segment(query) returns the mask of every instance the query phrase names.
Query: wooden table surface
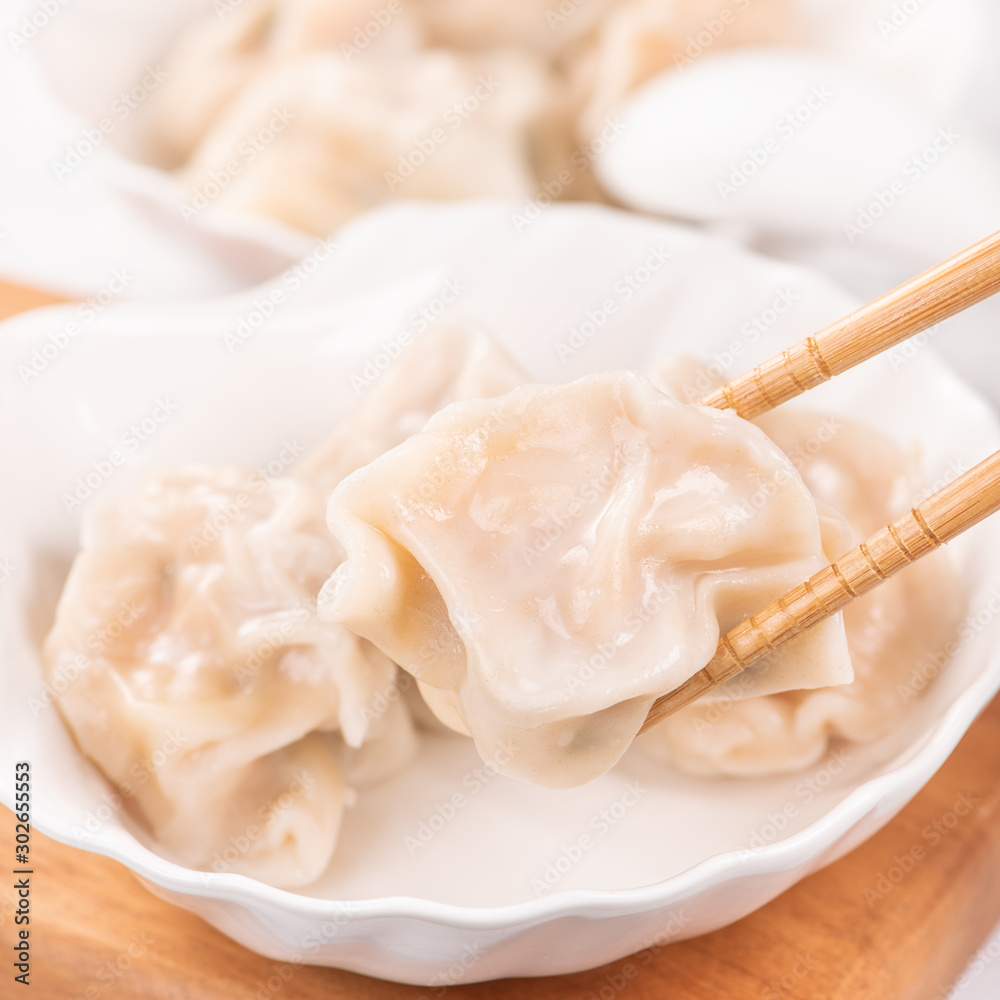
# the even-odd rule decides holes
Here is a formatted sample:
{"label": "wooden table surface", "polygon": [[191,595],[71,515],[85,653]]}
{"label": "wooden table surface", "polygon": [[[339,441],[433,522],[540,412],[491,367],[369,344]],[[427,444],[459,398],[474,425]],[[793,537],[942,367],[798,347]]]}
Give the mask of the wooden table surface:
{"label": "wooden table surface", "polygon": [[[589,972],[546,979],[510,980],[432,990],[403,986],[335,970],[302,966],[274,994],[274,963],[244,949],[192,915],[155,898],[120,864],[60,844],[32,832],[31,987],[21,994],[10,959],[16,935],[13,875],[0,892],[0,998],[23,996],[40,1000],[114,1000],[128,998],[212,1000],[363,998],[367,1000],[415,1000],[423,996],[497,1000],[561,997],[645,1000],[942,1000],[962,968],[1000,918],[1000,698],[975,723],[945,766],[893,822],[846,858],[807,879],[739,923],[709,935],[669,946],[632,963],[629,958]],[[0,318],[49,300],[46,296],[0,285]],[[13,859],[15,818],[0,808],[0,856]]]}

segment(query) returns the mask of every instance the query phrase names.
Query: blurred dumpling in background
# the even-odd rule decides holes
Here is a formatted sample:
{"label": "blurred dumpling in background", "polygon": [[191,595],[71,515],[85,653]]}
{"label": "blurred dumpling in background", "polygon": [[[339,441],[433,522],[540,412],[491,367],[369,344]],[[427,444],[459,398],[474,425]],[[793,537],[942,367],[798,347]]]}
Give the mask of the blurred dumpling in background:
{"label": "blurred dumpling in background", "polygon": [[327,234],[355,214],[394,198],[528,197],[535,189],[536,172],[557,173],[569,156],[565,88],[541,57],[528,49],[498,44],[464,51],[424,47],[418,7],[412,4],[332,3],[327,0],[263,0],[242,5],[226,18],[204,18],[179,40],[165,58],[166,81],[137,116],[130,144],[158,164],[175,171],[192,193],[191,212],[213,205],[233,211],[263,214],[317,235]]}
{"label": "blurred dumpling in background", "polygon": [[[717,48],[797,39],[793,0],[769,0],[731,6],[719,0],[591,0],[546,6],[531,2],[432,0],[378,2],[374,0],[248,0],[223,16],[206,17],[190,26],[165,56],[166,80],[128,127],[130,152],[176,172],[193,196],[186,216],[210,206],[260,214],[323,236],[359,212],[396,198],[530,197],[559,180],[559,196],[604,200],[589,171],[593,142],[623,99],[649,77],[673,68],[703,31]],[[711,34],[716,20],[725,30]]]}
{"label": "blurred dumpling in background", "polygon": [[551,110],[552,88],[545,66],[528,53],[501,50],[467,57],[438,50],[402,55],[391,60],[346,58],[335,52],[316,52],[289,63],[279,63],[254,76],[219,116],[180,174],[195,195],[194,208],[201,208],[197,198],[231,210],[261,213],[317,235],[329,233],[354,215],[394,198],[444,199],[495,196],[527,197],[534,189],[533,162],[536,144],[548,141],[542,126]]}
{"label": "blurred dumpling in background", "polygon": [[408,9],[373,33],[363,30],[379,3],[369,0],[244,0],[219,16],[217,12],[196,20],[163,56],[164,80],[137,117],[133,141],[152,162],[171,170],[183,165],[205,138],[231,100],[258,73],[311,51],[330,49],[340,52],[357,48],[359,30],[367,51],[383,51],[394,56],[420,47],[420,30]]}
{"label": "blurred dumpling in background", "polygon": [[[195,230],[230,230],[304,251],[299,233],[326,235],[356,214],[395,199],[460,199],[486,197],[607,202],[744,234],[777,255],[810,260],[869,295],[872,276],[869,258],[942,259],[1000,226],[1000,167],[989,109],[991,6],[986,0],[958,0],[906,10],[884,0],[552,0],[200,0],[169,16],[156,0],[74,0],[74,12],[32,47],[60,99],[94,125],[108,110],[107,177],[115,186],[182,217]],[[294,232],[253,224],[262,217],[277,220]]]}

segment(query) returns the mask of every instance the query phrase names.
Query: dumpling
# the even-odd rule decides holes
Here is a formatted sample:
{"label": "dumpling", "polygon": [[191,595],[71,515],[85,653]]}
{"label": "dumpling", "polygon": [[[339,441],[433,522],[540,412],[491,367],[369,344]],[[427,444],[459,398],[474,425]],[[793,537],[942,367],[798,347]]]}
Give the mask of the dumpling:
{"label": "dumpling", "polygon": [[165,79],[116,135],[116,144],[128,154],[174,172],[191,193],[177,208],[188,221],[211,206],[264,215],[323,237],[354,215],[396,198],[458,199],[472,197],[608,199],[588,165],[619,128],[611,119],[625,98],[651,77],[721,49],[758,44],[797,44],[811,41],[794,0],[562,0],[548,4],[522,0],[245,0],[195,21],[164,54]]}
{"label": "dumpling", "polygon": [[57,705],[79,745],[144,817],[157,840],[181,863],[210,870],[240,872],[283,887],[312,882],[326,867],[336,842],[347,789],[336,760],[344,747],[360,749],[386,737],[391,758],[376,770],[405,763],[416,749],[407,717],[385,712],[395,686],[396,666],[369,643],[341,627],[317,620],[314,597],[342,556],[323,523],[323,502],[313,487],[293,478],[269,480],[241,469],[192,467],[149,477],[131,494],[86,516],[81,547],[68,579],[43,653],[47,680],[59,694]]}
{"label": "dumpling", "polygon": [[441,319],[405,348],[405,353],[383,373],[377,367],[354,376],[362,381],[354,387],[363,394],[356,411],[339,423],[324,443],[308,454],[295,470],[297,476],[312,483],[325,497],[348,475],[374,460],[420,430],[434,414],[453,401],[474,398],[489,398],[502,395],[530,379],[498,346],[492,338],[470,321]]}
{"label": "dumpling", "polygon": [[164,57],[165,78],[123,130],[142,158],[166,169],[178,167],[187,159],[231,98],[251,77],[270,62],[267,44],[274,15],[274,0],[247,0],[224,19],[214,16],[202,18],[168,50]]}
{"label": "dumpling", "polygon": [[220,14],[218,10],[196,21],[167,51],[163,58],[165,79],[128,123],[135,152],[170,170],[180,166],[190,157],[234,97],[257,74],[312,50],[331,49],[348,57],[378,53],[391,57],[418,49],[423,39],[413,12],[404,7],[390,19],[374,17],[385,6],[382,0],[242,0]]}
{"label": "dumpling", "polygon": [[[678,403],[637,374],[624,372],[591,376],[566,385],[527,385],[495,400],[458,401],[441,412],[417,435],[346,479],[331,495],[327,522],[348,553],[319,596],[320,614],[361,634],[417,678],[424,697],[441,720],[472,735],[482,756],[506,773],[557,788],[582,784],[613,766],[639,729],[652,701],[706,665],[721,633],[826,565],[816,504],[789,460],[760,430],[730,413]],[[846,683],[853,677],[839,615],[796,642],[794,651],[754,668],[747,693]]]}
{"label": "dumpling", "polygon": [[352,216],[393,198],[452,199],[494,196],[527,197],[534,191],[533,142],[542,140],[541,127],[554,91],[547,69],[536,57],[513,49],[463,56],[440,50],[426,50],[390,59],[350,59],[335,51],[310,53],[259,72],[231,101],[195,151],[180,176],[193,191],[192,203],[263,214],[318,235],[327,235]]}
{"label": "dumpling", "polygon": [[[880,737],[893,728],[943,668],[953,648],[965,602],[946,550],[931,554],[844,609],[847,639],[856,677],[850,685],[811,691],[797,691],[743,700],[724,698],[695,703],[665,719],[637,740],[636,749],[697,775],[762,775],[798,770],[819,760],[836,737],[860,743]],[[893,442],[872,429],[838,418],[792,410],[777,410],[756,421],[789,456],[816,497],[842,513],[853,528],[855,539],[847,539],[829,557],[834,559],[911,507],[918,484],[913,461]]]}

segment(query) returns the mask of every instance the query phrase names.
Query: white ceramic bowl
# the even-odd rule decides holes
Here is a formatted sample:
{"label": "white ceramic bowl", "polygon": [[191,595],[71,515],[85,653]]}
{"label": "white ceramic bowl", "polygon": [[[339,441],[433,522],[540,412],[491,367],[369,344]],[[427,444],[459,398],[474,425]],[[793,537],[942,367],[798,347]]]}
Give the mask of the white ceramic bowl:
{"label": "white ceramic bowl", "polygon": [[[898,730],[882,741],[851,750],[847,766],[820,765],[806,773],[758,780],[695,780],[631,757],[587,787],[557,793],[500,777],[477,784],[475,752],[460,738],[428,737],[410,770],[359,796],[328,872],[304,892],[284,892],[237,875],[194,872],[167,861],[111,794],[110,786],[77,751],[43,687],[37,653],[77,543],[80,507],[68,511],[62,497],[163,400],[176,407],[109,477],[101,477],[88,504],[130,486],[143,471],[160,464],[196,461],[259,464],[274,456],[288,437],[310,446],[358,399],[350,380],[386,341],[449,298],[488,325],[513,355],[541,380],[562,380],[604,367],[640,367],[671,351],[714,356],[732,375],[844,313],[853,303],[825,279],[688,229],[596,207],[552,207],[530,222],[519,204],[487,203],[446,206],[399,205],[359,219],[341,232],[337,250],[240,297],[197,303],[132,304],[108,308],[80,335],[57,347],[77,308],[69,306],[26,315],[5,324],[0,343],[0,566],[0,657],[0,789],[9,804],[14,760],[33,761],[35,825],[60,841],[113,857],[133,869],[157,894],[198,913],[242,944],[277,959],[332,965],[393,980],[438,986],[497,977],[553,974],[583,969],[735,921],[858,844],[886,823],[934,773],[1000,685],[1000,604],[999,523],[987,521],[952,546],[970,595],[971,637]],[[810,394],[809,405],[859,417],[921,449],[931,481],[951,477],[998,447],[1000,431],[990,410],[924,347],[882,358]],[[593,332],[569,359],[554,349],[590,312]],[[597,830],[602,810],[613,820],[573,865],[564,860],[582,832]],[[754,316],[774,320],[754,344],[744,330]],[[225,337],[240,328],[253,332],[231,351]],[[256,322],[274,292],[283,293],[267,321]],[[792,303],[784,314],[768,312],[777,295]],[[37,350],[45,365],[24,381]],[[539,894],[550,867],[557,877]],[[459,791],[462,805],[444,805]]]}

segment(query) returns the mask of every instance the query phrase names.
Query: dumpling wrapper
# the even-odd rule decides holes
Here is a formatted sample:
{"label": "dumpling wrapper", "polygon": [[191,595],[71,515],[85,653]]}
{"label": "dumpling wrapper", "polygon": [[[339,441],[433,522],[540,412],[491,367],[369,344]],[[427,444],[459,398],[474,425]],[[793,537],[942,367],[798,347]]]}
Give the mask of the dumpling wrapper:
{"label": "dumpling wrapper", "polygon": [[[132,495],[93,510],[84,520],[82,546],[68,578],[44,652],[46,674],[60,710],[80,746],[145,818],[159,842],[177,859],[194,867],[247,874],[280,887],[307,884],[324,870],[334,849],[347,788],[335,760],[336,743],[359,749],[379,740],[387,725],[409,727],[408,717],[379,710],[395,686],[396,668],[381,652],[344,628],[317,620],[314,595],[342,556],[323,523],[323,503],[315,489],[292,478],[269,480],[241,469],[191,467],[148,478]],[[399,767],[416,750],[412,730],[392,734],[383,768]]]}
{"label": "dumpling wrapper", "polygon": [[[345,480],[331,495],[327,522],[348,556],[320,593],[319,614],[364,636],[417,678],[428,704],[444,722],[473,735],[480,753],[505,773],[553,787],[577,786],[608,770],[631,743],[654,699],[673,689],[707,663],[724,631],[826,565],[816,504],[788,459],[759,429],[730,413],[679,403],[633,372],[594,375],[569,384],[524,386],[498,399],[454,403],[432,419],[423,431]],[[853,677],[840,616],[813,630],[800,650],[754,672],[752,692],[847,684]]]}
{"label": "dumpling wrapper", "polygon": [[[966,602],[946,549],[926,556],[845,609],[845,628],[855,672],[853,684],[828,689],[797,691],[744,700],[723,697],[694,703],[665,719],[636,741],[636,749],[691,773],[701,775],[755,776],[795,771],[821,760],[834,738],[863,743],[881,737],[893,728],[947,665],[948,654],[958,645],[959,624]],[[841,418],[793,410],[778,410],[756,420],[795,463],[813,494],[845,515],[858,542],[905,512],[913,503],[919,484],[914,462],[897,444],[871,428]],[[830,558],[837,559],[857,541],[848,539]]]}

